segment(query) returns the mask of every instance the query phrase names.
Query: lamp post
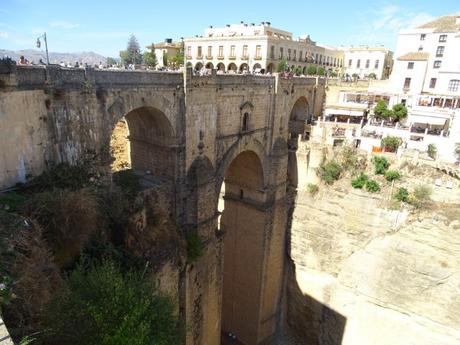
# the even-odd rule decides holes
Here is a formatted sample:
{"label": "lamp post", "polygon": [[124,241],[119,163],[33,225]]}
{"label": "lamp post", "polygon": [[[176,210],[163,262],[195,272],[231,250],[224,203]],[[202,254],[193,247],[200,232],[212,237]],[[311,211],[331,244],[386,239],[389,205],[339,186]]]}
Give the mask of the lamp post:
{"label": "lamp post", "polygon": [[46,57],[47,61],[47,65],[51,64],[49,63],[49,59],[48,48],[47,41],[46,32],[44,33],[38,37],[36,42],[37,48],[39,48],[41,47],[41,43],[40,38],[43,38],[45,45]]}

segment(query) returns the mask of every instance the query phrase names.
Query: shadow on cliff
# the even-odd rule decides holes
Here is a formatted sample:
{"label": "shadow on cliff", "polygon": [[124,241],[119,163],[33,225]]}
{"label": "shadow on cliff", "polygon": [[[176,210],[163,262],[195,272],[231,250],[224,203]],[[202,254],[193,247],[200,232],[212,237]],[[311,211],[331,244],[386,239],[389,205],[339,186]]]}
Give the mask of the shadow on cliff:
{"label": "shadow on cliff", "polygon": [[310,296],[303,293],[296,279],[294,263],[288,257],[287,268],[286,302],[286,325],[292,334],[296,339],[298,345],[341,345],[347,318],[320,302]]}

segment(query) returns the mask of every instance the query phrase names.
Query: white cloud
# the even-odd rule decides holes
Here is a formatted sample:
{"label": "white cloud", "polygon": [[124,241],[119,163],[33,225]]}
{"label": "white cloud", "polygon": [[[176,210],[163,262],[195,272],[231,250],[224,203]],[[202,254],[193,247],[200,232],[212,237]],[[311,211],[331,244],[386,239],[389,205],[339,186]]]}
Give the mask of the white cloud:
{"label": "white cloud", "polygon": [[73,29],[78,27],[80,25],[78,24],[60,20],[58,21],[54,21],[49,23],[49,26],[54,28],[69,29]]}
{"label": "white cloud", "polygon": [[9,36],[7,32],[0,32],[0,38],[8,38],[8,36]]}

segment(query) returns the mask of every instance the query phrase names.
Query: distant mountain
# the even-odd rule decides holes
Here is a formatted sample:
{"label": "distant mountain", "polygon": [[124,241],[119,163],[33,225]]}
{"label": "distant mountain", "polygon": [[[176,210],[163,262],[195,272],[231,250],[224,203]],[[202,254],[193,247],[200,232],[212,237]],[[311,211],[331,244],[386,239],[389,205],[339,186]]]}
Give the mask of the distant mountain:
{"label": "distant mountain", "polygon": [[[64,62],[73,64],[76,62],[86,63],[90,65],[99,64],[100,62],[105,63],[107,58],[97,53],[91,52],[63,53],[49,52],[50,63],[57,63]],[[0,57],[8,56],[12,58],[13,60],[18,61],[22,55],[28,60],[38,64],[40,58],[46,63],[46,55],[44,51],[34,50],[32,49],[15,51],[0,49]]]}

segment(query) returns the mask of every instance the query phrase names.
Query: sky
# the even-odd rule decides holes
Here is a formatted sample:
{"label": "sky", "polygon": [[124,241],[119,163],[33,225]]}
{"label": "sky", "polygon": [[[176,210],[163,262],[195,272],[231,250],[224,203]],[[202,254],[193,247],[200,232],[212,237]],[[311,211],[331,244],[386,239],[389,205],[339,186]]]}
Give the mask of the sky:
{"label": "sky", "polygon": [[44,32],[47,32],[49,50],[55,52],[71,52],[92,51],[106,56],[119,57],[119,51],[124,49],[131,34],[136,36],[143,50],[146,45],[169,38],[191,37],[203,34],[204,29],[210,25],[217,27],[242,21],[249,23],[271,22],[273,27],[292,32],[295,37],[308,34],[316,42],[330,46],[367,45],[384,45],[391,49],[395,49],[398,30],[419,25],[439,16],[460,12],[460,0],[397,0],[391,1],[369,0],[331,0],[327,1],[293,0],[286,2],[243,0],[226,1],[208,0],[180,2],[158,1],[94,1],[0,0],[0,49],[16,50],[25,49],[34,49],[37,37]]}

